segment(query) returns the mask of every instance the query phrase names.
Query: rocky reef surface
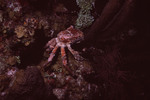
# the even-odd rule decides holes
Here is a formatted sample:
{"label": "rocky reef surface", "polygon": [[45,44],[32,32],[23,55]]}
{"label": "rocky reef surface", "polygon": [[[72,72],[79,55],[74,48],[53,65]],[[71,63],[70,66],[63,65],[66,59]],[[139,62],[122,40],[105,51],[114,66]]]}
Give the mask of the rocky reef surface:
{"label": "rocky reef surface", "polygon": [[[148,98],[147,91],[144,90],[145,86],[141,83],[148,84],[148,82],[142,79],[147,78],[146,74],[149,72],[141,68],[141,66],[146,66],[147,62],[149,48],[148,50],[145,46],[149,39],[149,32],[147,31],[150,27],[141,28],[146,24],[135,25],[134,20],[125,20],[129,13],[134,5],[132,5],[134,0],[61,0],[0,0],[0,100],[139,100],[140,98]],[[69,27],[71,25],[83,32],[86,39],[77,44],[72,44],[71,47],[81,55],[85,59],[81,60],[76,60],[69,50],[65,49],[67,57],[68,67],[67,69],[63,64],[60,50],[57,50],[53,61],[45,66],[51,51],[46,51],[45,45],[50,40],[56,37],[59,32]],[[140,53],[145,50],[144,56]],[[146,36],[140,33],[148,33]],[[124,21],[128,22],[128,24],[124,23]],[[141,29],[141,32],[137,29]],[[140,66],[139,68],[134,66]],[[135,77],[139,75],[139,78]]]}

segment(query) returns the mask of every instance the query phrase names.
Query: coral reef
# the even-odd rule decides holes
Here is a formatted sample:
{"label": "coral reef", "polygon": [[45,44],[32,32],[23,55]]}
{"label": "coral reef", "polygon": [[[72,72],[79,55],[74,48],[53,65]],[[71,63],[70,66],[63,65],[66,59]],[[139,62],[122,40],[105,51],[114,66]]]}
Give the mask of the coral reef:
{"label": "coral reef", "polygon": [[77,5],[81,8],[78,14],[78,17],[76,21],[76,26],[75,24],[76,28],[81,28],[82,29],[87,27],[91,25],[94,20],[94,18],[91,14],[92,6],[93,8],[95,0],[76,0]]}
{"label": "coral reef", "polygon": [[[30,66],[31,67],[27,66],[29,67],[25,70],[20,70],[16,71],[14,76],[13,77],[12,79],[12,74],[11,75],[11,81],[9,81],[8,80],[8,84],[4,83],[5,87],[1,87],[4,88],[7,86],[7,89],[3,92],[2,92],[0,97],[5,99],[7,100],[11,99],[13,100],[20,99],[24,100],[35,99],[43,99],[45,100],[46,98],[49,99],[47,98],[52,98],[52,94],[48,94],[48,92],[46,92],[48,88],[45,85],[42,77],[39,70],[36,67]],[[2,80],[1,78],[1,81],[7,82],[6,80],[8,79],[10,80],[9,78],[10,74],[8,77]],[[11,71],[10,69],[10,71],[8,71],[8,73],[12,73],[12,69]],[[38,93],[38,97],[37,95]]]}
{"label": "coral reef", "polygon": [[[28,12],[21,3],[17,0],[13,1],[10,0],[6,1],[0,2],[0,6],[2,9],[0,12],[0,23],[2,26],[0,27],[1,35],[0,33],[1,41],[0,46],[1,54],[0,52],[1,57],[0,62],[1,65],[0,70],[1,77],[0,81],[2,85],[0,92],[1,96],[4,100],[10,99],[12,96],[14,100],[17,99],[41,98],[45,95],[45,99],[53,97],[59,99],[76,99],[74,100],[88,99],[92,98],[94,94],[99,93],[97,85],[86,81],[83,76],[89,75],[94,73],[94,70],[92,66],[89,62],[85,60],[80,62],[75,60],[71,54],[67,52],[68,58],[68,65],[72,73],[70,73],[63,67],[60,55],[58,53],[58,60],[54,60],[55,63],[48,65],[49,69],[46,71],[38,69],[43,69],[41,63],[46,61],[44,57],[41,60],[39,66],[33,67],[25,66],[25,69],[17,69],[24,64],[22,54],[25,50],[24,48],[28,48],[32,46],[37,40],[36,40],[39,33],[36,31],[42,30],[40,34],[42,34],[47,38],[52,38],[56,36],[58,32],[63,30],[71,24],[75,23],[77,15],[71,15],[66,7],[61,3],[55,4],[51,15],[47,15],[45,16],[42,12],[38,11],[32,12]],[[44,56],[48,58],[48,52],[44,52]],[[85,14],[90,14],[90,10],[86,9],[87,13]],[[90,7],[91,3],[88,3]],[[40,96],[34,96],[38,94]],[[73,73],[73,76],[70,74]],[[41,92],[40,94],[39,89]],[[6,9],[6,11],[3,10]],[[42,72],[42,77],[41,75]]]}
{"label": "coral reef", "polygon": [[[132,21],[126,20],[128,18],[133,6],[133,0],[44,0],[46,1],[38,0],[0,0],[0,100],[51,100],[131,100],[135,100],[144,99],[149,97],[147,90],[145,91],[145,87],[149,82],[144,80],[144,79],[148,80],[147,74],[150,70],[146,70],[147,73],[144,72],[147,65],[146,65],[145,61],[149,62],[148,60],[149,51],[148,47],[149,39],[148,25],[144,28],[145,23],[143,23],[137,27]],[[73,57],[75,56],[71,54],[68,49],[64,47],[63,51],[65,51],[67,66],[65,67],[62,62],[63,56],[62,58],[60,52],[55,53],[55,57],[51,62],[44,66],[51,52],[51,47],[55,47],[56,42],[55,39],[59,34],[59,32],[67,29],[71,25],[85,33],[85,39],[76,44],[73,43],[74,41],[70,43],[71,48],[79,53],[84,59],[80,60]],[[143,16],[144,9],[140,11],[141,8],[137,11],[138,15],[133,18]],[[48,42],[50,49],[46,52],[46,43]],[[140,81],[134,77],[133,74],[140,76]],[[144,37],[143,33],[147,33],[146,37]],[[141,29],[142,36],[138,29]],[[140,53],[144,51],[144,56]],[[72,40],[72,34],[69,34]],[[140,84],[144,82],[144,86]],[[95,14],[101,15],[99,17]],[[68,43],[65,40],[64,43]],[[126,26],[125,24],[129,22]],[[51,40],[53,41],[47,42]]]}
{"label": "coral reef", "polygon": [[93,68],[89,62],[85,60],[86,61],[76,61],[73,56],[69,53],[68,52],[68,57],[69,61],[68,62],[68,66],[71,70],[75,77],[71,76],[66,69],[62,64],[60,55],[59,54],[58,59],[55,64],[51,66],[51,68],[47,71],[47,75],[46,73],[44,74],[45,80],[45,82],[49,84],[54,86],[53,89],[53,93],[59,100],[64,99],[71,100],[69,99],[76,100],[80,100],[85,99],[90,100],[95,94],[99,93],[98,86],[95,84],[90,83],[85,80],[84,77],[94,73],[94,72]]}

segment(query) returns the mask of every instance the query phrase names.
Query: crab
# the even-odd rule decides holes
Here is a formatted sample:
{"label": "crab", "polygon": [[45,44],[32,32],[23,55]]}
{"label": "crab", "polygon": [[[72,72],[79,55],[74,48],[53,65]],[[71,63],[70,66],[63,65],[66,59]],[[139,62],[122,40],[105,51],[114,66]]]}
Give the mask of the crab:
{"label": "crab", "polygon": [[48,59],[48,62],[46,63],[52,62],[53,59],[55,55],[58,48],[60,47],[61,51],[62,64],[68,69],[67,64],[67,59],[65,50],[66,46],[68,49],[77,61],[78,60],[83,60],[83,56],[82,58],[79,54],[80,53],[72,49],[71,44],[75,43],[79,43],[80,41],[84,39],[84,37],[83,32],[77,29],[76,29],[71,25],[70,27],[65,30],[58,33],[56,38],[54,38],[49,41],[48,42],[46,45],[46,49],[47,47],[46,51],[48,51],[52,50]]}

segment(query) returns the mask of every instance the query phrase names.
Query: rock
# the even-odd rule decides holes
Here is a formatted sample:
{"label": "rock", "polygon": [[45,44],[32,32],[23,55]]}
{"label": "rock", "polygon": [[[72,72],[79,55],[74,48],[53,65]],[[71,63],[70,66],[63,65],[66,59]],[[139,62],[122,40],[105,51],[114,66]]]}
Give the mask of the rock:
{"label": "rock", "polygon": [[17,58],[15,56],[11,56],[7,59],[6,63],[7,61],[7,64],[11,65],[11,66],[16,64],[17,62]]}
{"label": "rock", "polygon": [[18,38],[21,38],[26,34],[27,30],[26,31],[25,27],[21,26],[17,26],[15,29],[15,33],[16,33]]}
{"label": "rock", "polygon": [[[5,73],[5,72],[8,67],[5,62],[4,60],[6,60],[1,58],[0,59],[0,75]],[[1,55],[0,57],[2,57]]]}
{"label": "rock", "polygon": [[19,100],[17,99],[24,100],[41,100],[49,96],[46,91],[47,91],[46,87],[44,83],[44,81],[39,70],[35,67],[29,67],[25,70],[19,70],[16,74],[14,81],[12,85],[9,89],[9,94],[7,95],[7,99],[5,100]]}

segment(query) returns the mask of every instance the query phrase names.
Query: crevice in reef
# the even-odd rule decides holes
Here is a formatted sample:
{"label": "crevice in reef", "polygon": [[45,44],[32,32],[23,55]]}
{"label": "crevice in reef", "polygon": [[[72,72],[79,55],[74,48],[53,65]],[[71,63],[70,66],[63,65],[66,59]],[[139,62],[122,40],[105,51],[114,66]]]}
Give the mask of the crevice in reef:
{"label": "crevice in reef", "polygon": [[17,49],[19,50],[19,54],[21,63],[18,65],[18,68],[26,68],[26,66],[36,65],[39,64],[40,61],[42,60],[44,51],[45,50],[44,47],[48,40],[49,40],[47,37],[46,38],[43,30],[37,30],[35,31],[35,35],[34,37],[35,41],[28,46],[24,46],[24,44],[20,43],[14,45],[12,49],[12,50],[17,51]]}

